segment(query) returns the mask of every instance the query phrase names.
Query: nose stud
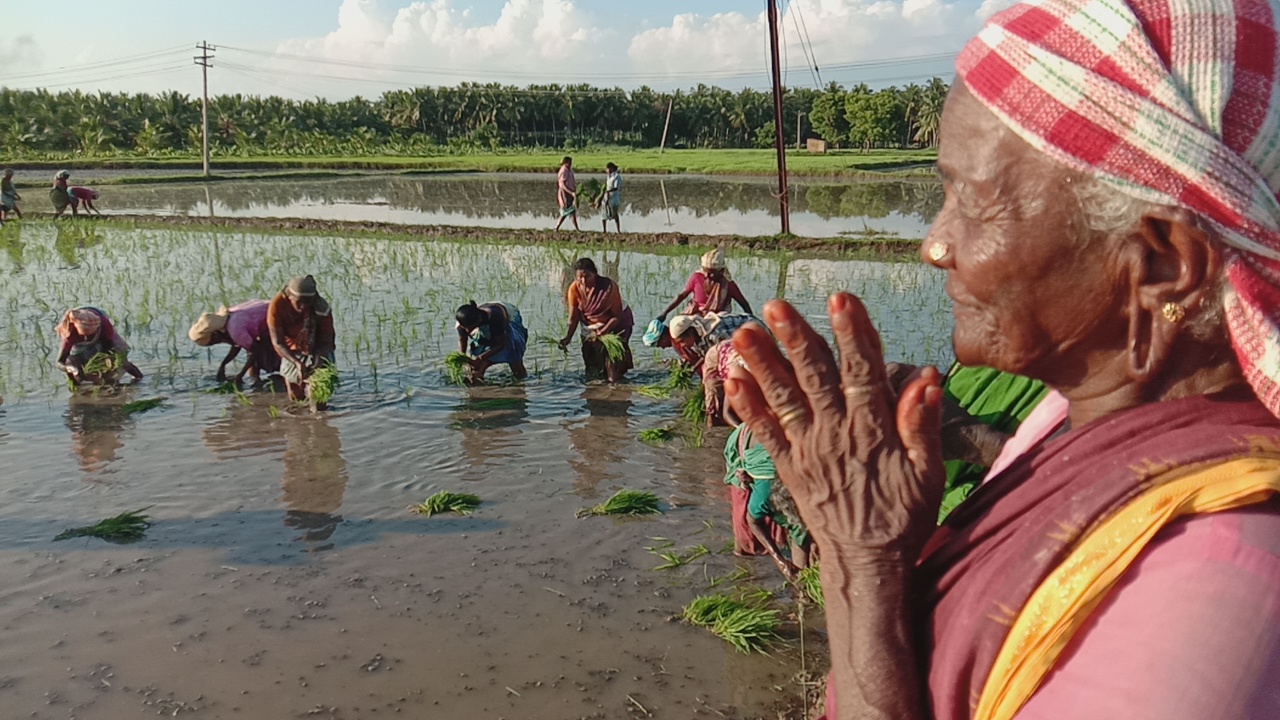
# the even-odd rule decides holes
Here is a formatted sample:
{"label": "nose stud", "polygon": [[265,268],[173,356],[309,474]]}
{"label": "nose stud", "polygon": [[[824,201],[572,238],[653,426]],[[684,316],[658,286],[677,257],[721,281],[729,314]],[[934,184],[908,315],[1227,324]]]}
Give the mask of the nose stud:
{"label": "nose stud", "polygon": [[948,255],[950,249],[948,244],[944,242],[939,241],[931,244],[927,251],[929,259],[934,262],[939,262]]}

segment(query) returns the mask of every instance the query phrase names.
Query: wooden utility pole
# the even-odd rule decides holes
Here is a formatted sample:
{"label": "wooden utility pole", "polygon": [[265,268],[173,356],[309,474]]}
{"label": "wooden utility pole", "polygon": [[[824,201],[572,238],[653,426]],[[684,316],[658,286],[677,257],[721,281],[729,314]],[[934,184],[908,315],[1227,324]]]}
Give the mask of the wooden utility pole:
{"label": "wooden utility pole", "polygon": [[803,111],[797,111],[797,150],[803,149],[802,142],[802,118],[804,114]]}
{"label": "wooden utility pole", "polygon": [[673,107],[674,98],[674,94],[669,100],[660,146],[659,152],[660,156],[664,150]]}
{"label": "wooden utility pole", "polygon": [[203,91],[202,98],[202,144],[203,176],[210,177],[210,171],[209,133],[208,120],[208,73],[213,57],[209,52],[217,49],[209,45],[205,40],[195,47],[202,51],[202,55],[194,57],[195,64],[202,66]]}
{"label": "wooden utility pole", "polygon": [[779,56],[777,0],[766,0],[769,29],[775,130],[775,144],[777,156],[777,165],[779,184],[778,198],[780,203],[781,234],[790,235],[789,210],[789,197],[786,168],[786,146],[783,130],[783,100]]}

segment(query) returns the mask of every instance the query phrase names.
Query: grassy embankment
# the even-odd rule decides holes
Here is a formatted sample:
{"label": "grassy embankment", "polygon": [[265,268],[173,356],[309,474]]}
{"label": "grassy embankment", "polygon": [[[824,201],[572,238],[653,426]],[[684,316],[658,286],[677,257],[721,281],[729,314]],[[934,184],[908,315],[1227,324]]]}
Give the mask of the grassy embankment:
{"label": "grassy embankment", "polygon": [[[557,151],[409,157],[387,156],[351,157],[277,157],[273,156],[213,158],[211,172],[253,170],[265,173],[301,170],[324,176],[329,171],[473,172],[554,172],[565,153]],[[623,173],[656,174],[769,175],[775,172],[775,156],[772,150],[668,150],[661,154],[656,150],[622,150],[606,152],[596,151],[573,153],[575,168],[595,172],[611,161],[619,165]],[[840,151],[819,155],[791,149],[787,155],[789,174],[801,177],[852,177],[867,173],[927,173],[936,156],[935,150],[910,150]],[[64,168],[75,170],[109,169],[186,170],[199,170],[200,162],[198,157],[87,157],[59,159],[11,159],[2,161],[19,170],[42,170]],[[189,180],[205,180],[197,173],[163,177],[121,177],[103,181],[119,183]],[[29,187],[37,184],[29,181],[21,183]],[[234,177],[248,179],[242,173]]]}
{"label": "grassy embankment", "polygon": [[[875,236],[869,237],[814,238],[787,236],[690,235],[682,233],[635,233],[559,232],[531,229],[409,225],[375,222],[276,218],[172,216],[108,216],[62,220],[34,219],[13,225],[33,223],[47,227],[57,223],[84,223],[99,227],[126,230],[153,229],[223,233],[242,233],[246,231],[303,237],[373,238],[392,241],[478,243],[501,245],[535,244],[554,246],[634,250],[643,247],[645,252],[657,254],[700,254],[707,249],[720,246],[758,252],[783,252],[795,257],[836,257],[847,259],[915,262],[918,258],[920,239]],[[0,233],[0,247],[6,239]],[[35,218],[47,218],[43,213]]]}

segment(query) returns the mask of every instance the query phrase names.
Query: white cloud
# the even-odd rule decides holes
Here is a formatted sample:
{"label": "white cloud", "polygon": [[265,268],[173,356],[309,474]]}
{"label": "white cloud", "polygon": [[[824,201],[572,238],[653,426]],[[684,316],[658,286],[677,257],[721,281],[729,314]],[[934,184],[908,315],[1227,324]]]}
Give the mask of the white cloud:
{"label": "white cloud", "polygon": [[[318,92],[331,97],[375,95],[386,89],[426,84],[452,85],[465,80],[514,83],[587,82],[628,87],[645,84],[664,89],[705,82],[729,87],[766,86],[766,23],[764,13],[679,14],[656,27],[619,27],[607,10],[574,0],[504,0],[496,18],[478,19],[468,8],[471,0],[419,0],[401,8],[397,0],[344,0],[338,11],[336,28],[323,36],[285,41],[276,52],[356,64],[352,66],[267,60],[255,69],[271,71],[278,89],[293,86],[302,96]],[[897,82],[909,77],[950,74],[949,61],[936,59],[930,64],[897,64],[868,71],[837,68],[840,64],[956,52],[996,7],[1012,0],[970,0],[791,0],[782,21],[793,83],[806,78],[797,23],[802,17],[819,67],[832,68],[823,79],[858,80]],[[391,65],[433,70],[429,73],[397,74],[379,66]],[[357,78],[358,84],[333,80],[333,76]]]}
{"label": "white cloud", "polygon": [[7,74],[15,74],[25,71],[31,71],[39,69],[43,62],[43,54],[34,37],[30,34],[24,34],[16,37],[9,43],[0,37],[0,65]]}

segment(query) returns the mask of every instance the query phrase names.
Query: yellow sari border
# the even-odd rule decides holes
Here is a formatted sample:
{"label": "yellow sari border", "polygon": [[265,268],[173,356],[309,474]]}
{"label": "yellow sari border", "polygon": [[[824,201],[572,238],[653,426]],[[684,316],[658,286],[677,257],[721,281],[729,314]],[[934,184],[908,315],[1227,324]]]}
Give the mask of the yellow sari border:
{"label": "yellow sari border", "polygon": [[1252,456],[1188,470],[1183,468],[1173,472],[1186,474],[1157,484],[1106,519],[1080,540],[1067,558],[1037,588],[1017,616],[987,678],[973,720],[1011,720],[1036,691],[1074,635],[1155,535],[1164,527],[1182,516],[1224,511],[1262,502],[1280,492],[1280,458]]}

